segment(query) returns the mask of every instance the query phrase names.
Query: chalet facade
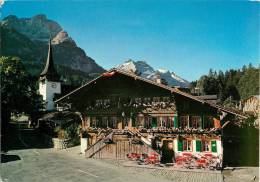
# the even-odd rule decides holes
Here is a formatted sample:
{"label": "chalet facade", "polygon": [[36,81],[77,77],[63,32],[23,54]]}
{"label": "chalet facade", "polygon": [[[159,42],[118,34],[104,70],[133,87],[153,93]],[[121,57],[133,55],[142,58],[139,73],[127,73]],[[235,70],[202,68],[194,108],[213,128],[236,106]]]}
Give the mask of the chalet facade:
{"label": "chalet facade", "polygon": [[80,112],[82,116],[82,127],[88,137],[88,144],[86,151],[86,157],[115,158],[125,158],[132,153],[137,153],[158,154],[161,162],[168,163],[174,162],[179,163],[183,162],[187,156],[197,161],[201,160],[202,165],[210,165],[204,160],[210,158],[209,161],[217,163],[221,167],[223,156],[222,133],[222,128],[228,117],[237,113],[235,113],[209,102],[200,99],[176,89],[139,77],[134,74],[117,69],[112,69],[83,86],[77,89],[55,101],[57,107],[69,108],[76,112]]}

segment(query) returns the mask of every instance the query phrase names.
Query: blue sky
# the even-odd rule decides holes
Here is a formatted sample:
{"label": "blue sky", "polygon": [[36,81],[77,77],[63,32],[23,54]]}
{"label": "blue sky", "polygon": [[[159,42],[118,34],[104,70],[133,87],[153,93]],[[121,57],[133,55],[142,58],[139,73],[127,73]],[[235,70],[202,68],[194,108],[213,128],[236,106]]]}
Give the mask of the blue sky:
{"label": "blue sky", "polygon": [[46,14],[48,18],[57,21],[69,34],[76,42],[78,46],[84,49],[87,55],[95,59],[97,63],[106,69],[108,69],[129,59],[138,60],[144,60],[156,69],[161,68],[169,69],[184,78],[190,81],[198,79],[201,75],[206,74],[210,68],[217,70],[224,70],[232,68],[239,68],[246,64],[252,63],[255,65],[259,65],[259,11],[260,3],[256,2],[236,1],[214,1],[209,2],[203,1],[181,1],[127,0],[116,1],[104,0],[75,1],[63,0],[53,0],[51,1],[40,0],[36,1],[6,1],[2,10],[2,17],[12,14],[21,17],[29,17],[39,14]]}

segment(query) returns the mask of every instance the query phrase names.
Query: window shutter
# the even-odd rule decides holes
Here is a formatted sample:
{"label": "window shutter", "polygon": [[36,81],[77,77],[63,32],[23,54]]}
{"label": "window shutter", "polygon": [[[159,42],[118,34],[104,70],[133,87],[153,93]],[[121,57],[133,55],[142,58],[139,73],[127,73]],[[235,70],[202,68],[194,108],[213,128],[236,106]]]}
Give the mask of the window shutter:
{"label": "window shutter", "polygon": [[152,119],[152,127],[155,128],[157,127],[157,119],[158,118],[154,117]]}
{"label": "window shutter", "polygon": [[180,127],[178,125],[178,116],[174,116],[174,127],[176,128]]}
{"label": "window shutter", "polygon": [[196,140],[196,152],[200,152],[201,150],[201,141],[200,140]]}
{"label": "window shutter", "polygon": [[183,151],[183,142],[180,140],[178,140],[178,151]]}
{"label": "window shutter", "polygon": [[136,127],[136,117],[132,116],[132,126],[135,127]]}
{"label": "window shutter", "polygon": [[212,140],[214,141],[211,141],[211,151],[213,152],[217,152],[217,147],[216,140]]}

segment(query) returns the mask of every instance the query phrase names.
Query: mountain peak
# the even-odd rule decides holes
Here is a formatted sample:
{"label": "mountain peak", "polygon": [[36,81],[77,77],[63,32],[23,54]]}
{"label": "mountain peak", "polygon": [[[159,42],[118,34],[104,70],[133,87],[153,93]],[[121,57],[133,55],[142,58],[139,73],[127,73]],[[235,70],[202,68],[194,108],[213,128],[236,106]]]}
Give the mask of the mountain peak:
{"label": "mountain peak", "polygon": [[45,14],[39,14],[34,16],[33,15],[32,19],[37,20],[47,20],[47,18]]}
{"label": "mountain peak", "polygon": [[17,16],[13,15],[10,15],[6,17],[2,20],[5,21],[13,21],[18,19]]}
{"label": "mountain peak", "polygon": [[130,59],[126,61],[122,64],[115,67],[117,68],[125,71],[133,72],[136,72],[137,71],[135,63],[133,60]]}
{"label": "mountain peak", "polygon": [[147,63],[148,62],[142,61],[136,61],[129,59],[129,60],[117,66],[116,68],[119,69],[126,71],[133,72],[139,75],[144,78],[154,81],[158,78],[158,76],[166,81],[169,86],[175,87],[177,86],[183,88],[188,88],[189,86],[189,82],[176,75],[175,73],[165,69],[160,69],[156,70]]}
{"label": "mountain peak", "polygon": [[163,69],[158,69],[157,71],[161,73],[166,73],[171,71],[164,69]]}
{"label": "mountain peak", "polygon": [[52,43],[55,44],[59,44],[65,42],[69,42],[75,45],[76,47],[76,44],[74,40],[70,37],[69,36],[67,32],[63,30],[61,31],[52,39]]}
{"label": "mountain peak", "polygon": [[12,42],[12,44],[4,44],[11,46],[7,46],[2,50],[3,55],[13,55],[21,57],[23,59],[38,64],[43,62],[41,61],[46,59],[47,47],[50,37],[52,38],[53,48],[53,57],[55,63],[73,70],[81,71],[82,72],[92,74],[101,73],[105,70],[97,64],[93,59],[87,56],[83,49],[77,46],[75,42],[61,26],[56,22],[47,18],[45,14],[41,14],[28,18],[18,18],[15,16],[9,16],[4,19],[1,24],[5,31],[3,33],[5,38],[4,41],[7,42]]}
{"label": "mountain peak", "polygon": [[33,16],[32,18],[17,18],[16,16],[12,15],[7,17],[3,19],[2,25],[10,29],[14,29],[20,33],[31,39],[33,41],[42,41],[47,43],[50,37],[55,37],[62,29],[60,25],[56,22],[52,20],[47,19],[46,15],[42,14],[38,14],[40,15]]}
{"label": "mountain peak", "polygon": [[143,74],[152,74],[150,73],[154,72],[153,68],[144,61],[135,61],[131,59],[129,59],[129,60],[120,65],[116,66],[116,68],[120,69],[125,71],[134,72],[138,74],[142,73]]}
{"label": "mountain peak", "polygon": [[124,62],[127,63],[134,62],[134,60],[130,59],[129,59],[126,61]]}

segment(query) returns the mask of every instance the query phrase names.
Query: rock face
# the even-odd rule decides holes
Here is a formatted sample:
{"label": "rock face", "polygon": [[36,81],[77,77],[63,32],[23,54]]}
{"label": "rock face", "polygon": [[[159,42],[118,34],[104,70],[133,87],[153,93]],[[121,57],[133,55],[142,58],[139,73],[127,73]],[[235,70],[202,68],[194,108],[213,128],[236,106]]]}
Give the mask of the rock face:
{"label": "rock face", "polygon": [[92,58],[88,57],[82,49],[78,47],[73,39],[69,36],[67,32],[63,30],[61,26],[57,22],[47,19],[46,15],[38,15],[31,18],[18,18],[12,15],[5,18],[1,21],[1,33],[3,38],[2,43],[2,50],[1,55],[10,56],[17,56],[21,58],[25,62],[33,64],[36,70],[40,72],[42,68],[45,63],[47,54],[47,46],[49,38],[52,37],[53,49],[53,57],[56,65],[84,73],[91,74],[99,74],[105,71],[102,67],[97,64]]}
{"label": "rock face", "polygon": [[144,78],[155,81],[158,78],[160,78],[164,80],[169,86],[176,87],[185,88],[189,88],[190,86],[189,82],[182,78],[178,76],[173,72],[171,72],[168,70],[160,69],[156,70],[146,63],[147,62],[141,61],[137,61],[129,60],[124,63],[120,65],[117,66],[118,69],[121,69],[125,71],[137,73],[135,74],[139,75]]}
{"label": "rock face", "polygon": [[76,45],[76,44],[72,38],[70,37],[69,36],[67,32],[63,30],[59,32],[52,40],[52,44],[56,44],[55,45],[65,42],[71,42],[69,43],[74,44],[75,47]]}
{"label": "rock face", "polygon": [[18,18],[15,16],[11,15],[5,18],[4,17],[2,24],[4,24],[6,27],[14,29],[32,40],[43,41],[48,42],[50,36],[53,37],[57,35],[62,30],[61,26],[57,23],[51,20],[48,20],[46,16],[44,15],[37,15],[31,18]]}

